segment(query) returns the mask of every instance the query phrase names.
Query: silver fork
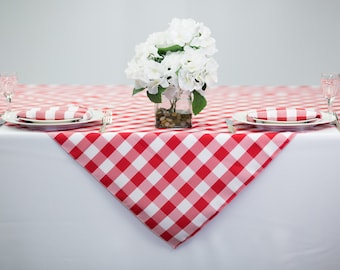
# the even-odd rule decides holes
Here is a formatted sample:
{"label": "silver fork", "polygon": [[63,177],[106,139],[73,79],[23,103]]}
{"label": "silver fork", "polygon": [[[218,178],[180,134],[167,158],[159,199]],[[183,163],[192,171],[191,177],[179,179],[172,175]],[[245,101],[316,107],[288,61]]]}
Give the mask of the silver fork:
{"label": "silver fork", "polygon": [[106,130],[106,126],[112,123],[112,112],[109,110],[104,112],[104,115],[102,119],[102,125],[99,130],[99,132],[105,132]]}
{"label": "silver fork", "polygon": [[226,121],[227,126],[230,133],[235,133],[236,131],[235,126],[234,128],[234,124],[232,120],[227,118]]}
{"label": "silver fork", "polygon": [[334,123],[338,130],[340,131],[340,124],[337,113],[335,112],[333,112],[334,117],[335,115],[335,119]]}

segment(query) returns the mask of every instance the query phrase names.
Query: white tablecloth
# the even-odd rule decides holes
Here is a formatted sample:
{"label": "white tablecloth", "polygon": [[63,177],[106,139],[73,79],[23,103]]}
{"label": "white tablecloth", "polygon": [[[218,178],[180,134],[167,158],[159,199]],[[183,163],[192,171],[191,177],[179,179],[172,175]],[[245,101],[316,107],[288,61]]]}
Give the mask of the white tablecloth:
{"label": "white tablecloth", "polygon": [[238,269],[280,270],[295,269],[339,269],[340,261],[340,196],[340,133],[334,128],[308,133],[299,133],[274,161],[235,199],[213,220],[191,239],[176,249],[172,249],[167,243],[157,237],[126,209],[102,186],[67,154],[45,133],[22,131],[15,128],[1,126],[0,134],[0,270],[14,270],[107,269],[131,270],[136,269],[156,269],[171,270],[176,269],[215,270]]}

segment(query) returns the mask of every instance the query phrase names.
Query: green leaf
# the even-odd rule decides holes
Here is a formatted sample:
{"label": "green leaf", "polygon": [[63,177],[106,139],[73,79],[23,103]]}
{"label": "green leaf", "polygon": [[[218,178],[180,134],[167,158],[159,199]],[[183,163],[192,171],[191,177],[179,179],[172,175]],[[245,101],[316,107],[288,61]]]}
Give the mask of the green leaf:
{"label": "green leaf", "polygon": [[134,95],[144,90],[146,88],[137,88],[139,89],[135,88],[134,87],[132,95]]}
{"label": "green leaf", "polygon": [[162,99],[161,98],[161,93],[159,92],[156,94],[151,94],[148,92],[147,91],[147,95],[151,102],[152,101],[154,103],[161,103]]}
{"label": "green leaf", "polygon": [[195,89],[193,92],[193,97],[192,108],[194,115],[196,115],[198,114],[206,107],[207,103],[207,102],[204,96],[203,96],[198,92]]}
{"label": "green leaf", "polygon": [[160,86],[158,86],[158,93],[156,94],[150,94],[148,91],[147,94],[148,98],[154,103],[161,103],[162,101],[162,93],[167,89]]}
{"label": "green leaf", "polygon": [[178,45],[173,45],[168,47],[162,48],[158,48],[158,54],[160,55],[164,55],[168,52],[174,52],[183,51],[184,49],[184,48]]}

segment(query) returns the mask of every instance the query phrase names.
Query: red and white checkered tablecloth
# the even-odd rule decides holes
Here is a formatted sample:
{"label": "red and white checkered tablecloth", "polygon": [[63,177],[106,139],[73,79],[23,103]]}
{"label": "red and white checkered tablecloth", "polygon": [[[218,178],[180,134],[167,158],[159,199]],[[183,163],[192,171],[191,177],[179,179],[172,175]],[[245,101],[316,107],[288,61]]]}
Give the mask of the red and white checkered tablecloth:
{"label": "red and white checkered tablecloth", "polygon": [[[216,87],[208,90],[207,96],[208,106],[204,111],[193,119],[193,129],[173,130],[155,129],[154,124],[154,105],[142,94],[131,97],[132,87],[124,86],[82,86],[20,85],[14,100],[13,110],[25,109],[41,105],[78,104],[100,110],[107,108],[113,109],[114,120],[105,133],[98,133],[98,126],[86,127],[75,130],[52,132],[48,134],[82,166],[90,173],[157,235],[169,243],[172,247],[176,247],[192,236],[214,217],[268,165],[296,134],[292,132],[277,132],[265,131],[244,125],[238,127],[237,134],[230,134],[225,124],[225,118],[230,117],[232,113],[242,110],[257,109],[269,106],[283,106],[311,108],[325,110],[327,104],[316,87]],[[339,109],[339,104],[335,103],[335,109]],[[331,127],[327,125],[317,129]]]}

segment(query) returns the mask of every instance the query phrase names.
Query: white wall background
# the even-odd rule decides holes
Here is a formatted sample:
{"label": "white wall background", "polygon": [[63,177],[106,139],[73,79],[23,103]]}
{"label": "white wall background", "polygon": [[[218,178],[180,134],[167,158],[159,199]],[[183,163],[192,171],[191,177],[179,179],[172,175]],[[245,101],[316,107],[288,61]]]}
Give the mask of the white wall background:
{"label": "white wall background", "polygon": [[124,71],[128,61],[133,57],[135,45],[145,40],[150,33],[164,30],[173,17],[185,18],[190,17],[207,25],[211,30],[219,51],[216,57],[219,63],[219,84],[228,85],[274,85],[283,84],[287,85],[318,84],[320,71],[340,71],[340,0],[173,0],[169,1],[155,0],[0,0],[0,71],[18,71],[20,83],[79,84],[133,84],[125,76]]}

